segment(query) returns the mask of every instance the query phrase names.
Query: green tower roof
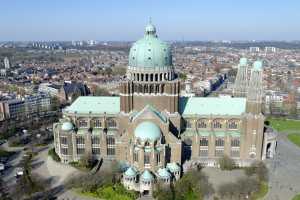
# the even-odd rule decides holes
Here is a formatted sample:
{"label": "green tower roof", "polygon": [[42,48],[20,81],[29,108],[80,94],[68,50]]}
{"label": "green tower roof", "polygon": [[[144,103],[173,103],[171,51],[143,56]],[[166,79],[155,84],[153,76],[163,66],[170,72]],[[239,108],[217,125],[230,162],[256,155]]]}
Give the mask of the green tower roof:
{"label": "green tower roof", "polygon": [[69,131],[73,130],[74,127],[72,123],[70,122],[65,122],[62,124],[62,128],[60,128],[64,131]]}
{"label": "green tower roof", "polygon": [[153,70],[157,70],[161,68],[164,68],[168,66],[172,66],[172,56],[170,47],[167,43],[162,41],[158,38],[156,34],[156,30],[155,26],[150,23],[146,26],[145,30],[145,34],[143,38],[135,42],[132,46],[130,50],[129,57],[129,66],[131,67],[135,67],[140,69]]}
{"label": "green tower roof", "polygon": [[241,59],[240,57],[239,65],[242,66],[246,66],[247,64],[247,58],[243,57]]}
{"label": "green tower roof", "polygon": [[255,61],[253,64],[253,70],[258,71],[262,70],[263,66],[262,61]]}

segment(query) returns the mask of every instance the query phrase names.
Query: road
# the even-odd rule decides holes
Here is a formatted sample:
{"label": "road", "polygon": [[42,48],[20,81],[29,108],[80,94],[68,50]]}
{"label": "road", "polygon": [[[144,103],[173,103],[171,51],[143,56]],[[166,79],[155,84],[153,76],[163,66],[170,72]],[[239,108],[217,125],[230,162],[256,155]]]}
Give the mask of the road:
{"label": "road", "polygon": [[269,169],[269,191],[265,199],[268,200],[289,200],[293,198],[297,193],[300,193],[300,148],[288,140],[285,134],[278,134],[278,140],[277,153],[273,160],[267,160],[267,165]]}

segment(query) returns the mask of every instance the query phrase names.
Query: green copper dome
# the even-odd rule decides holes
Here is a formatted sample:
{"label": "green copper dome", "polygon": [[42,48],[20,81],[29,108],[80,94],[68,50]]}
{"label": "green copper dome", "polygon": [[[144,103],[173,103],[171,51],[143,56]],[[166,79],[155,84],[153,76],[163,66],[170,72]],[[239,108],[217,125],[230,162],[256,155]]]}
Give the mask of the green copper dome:
{"label": "green copper dome", "polygon": [[152,174],[150,174],[152,173],[147,170],[146,170],[142,173],[141,178],[142,180],[146,181],[150,181],[154,180],[154,178]]}
{"label": "green copper dome", "polygon": [[72,123],[70,122],[64,122],[62,125],[61,129],[64,131],[69,131],[73,130],[74,127]]}
{"label": "green copper dome", "polygon": [[172,56],[170,47],[167,43],[162,41],[158,38],[156,34],[156,30],[155,26],[150,23],[146,26],[145,30],[145,34],[143,38],[139,40],[134,43],[130,50],[129,57],[129,66],[132,68],[151,70],[156,70],[170,66],[172,66]]}
{"label": "green copper dome", "polygon": [[136,128],[134,132],[135,137],[139,138],[143,141],[148,141],[146,140],[155,141],[161,138],[161,132],[159,127],[154,123],[149,121],[145,121],[141,123],[136,127]]}

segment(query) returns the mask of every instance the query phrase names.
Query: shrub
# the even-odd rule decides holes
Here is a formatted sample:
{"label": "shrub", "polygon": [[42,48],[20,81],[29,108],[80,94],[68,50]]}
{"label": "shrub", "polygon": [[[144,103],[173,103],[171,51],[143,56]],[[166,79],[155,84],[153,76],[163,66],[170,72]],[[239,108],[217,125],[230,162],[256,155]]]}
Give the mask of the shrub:
{"label": "shrub", "polygon": [[250,167],[245,168],[245,173],[247,176],[251,176],[255,175],[259,181],[262,181],[267,182],[268,180],[268,170],[266,166],[263,162],[255,162],[253,163],[252,163]]}
{"label": "shrub", "polygon": [[226,155],[225,155],[219,159],[218,162],[221,169],[222,170],[234,170],[232,169],[236,168],[236,166],[234,160],[229,157]]}
{"label": "shrub", "polygon": [[60,157],[59,157],[55,151],[55,150],[56,149],[52,148],[48,151],[48,154],[54,161],[59,162],[61,161]]}

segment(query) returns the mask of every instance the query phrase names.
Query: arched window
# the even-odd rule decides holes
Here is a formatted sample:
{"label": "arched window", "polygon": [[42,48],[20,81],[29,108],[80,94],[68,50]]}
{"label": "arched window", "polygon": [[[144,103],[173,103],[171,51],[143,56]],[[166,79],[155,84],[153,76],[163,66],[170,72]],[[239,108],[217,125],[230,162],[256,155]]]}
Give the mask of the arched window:
{"label": "arched window", "polygon": [[144,156],[144,164],[150,164],[150,154],[149,153],[145,153]]}
{"label": "arched window", "polygon": [[203,146],[207,147],[209,142],[208,138],[201,138],[200,141],[200,146],[205,147]]}
{"label": "arched window", "polygon": [[189,119],[187,119],[185,124],[187,129],[193,128],[192,127],[192,121]]}
{"label": "arched window", "polygon": [[148,80],[149,76],[150,75],[146,74],[146,80],[144,81],[148,81],[149,79]]}
{"label": "arched window", "polygon": [[144,146],[149,147],[147,146],[151,146],[150,145],[149,141],[146,141]]}
{"label": "arched window", "polygon": [[137,81],[140,81],[140,74],[138,72],[137,77]]}
{"label": "arched window", "polygon": [[224,138],[216,138],[215,142],[215,146],[218,147],[223,147],[224,145]]}
{"label": "arched window", "polygon": [[150,81],[153,82],[153,74],[150,74]]}
{"label": "arched window", "polygon": [[148,85],[144,85],[144,93],[148,93]]}
{"label": "arched window", "polygon": [[155,74],[155,81],[158,81],[158,74]]}
{"label": "arched window", "polygon": [[107,145],[107,155],[115,155],[116,151],[115,153],[115,138],[113,136],[109,135],[109,137],[108,135],[106,139]]}
{"label": "arched window", "polygon": [[144,74],[141,74],[141,81],[144,81]]}
{"label": "arched window", "polygon": [[222,124],[221,124],[220,120],[214,120],[213,123],[213,128],[218,129],[222,128]]}
{"label": "arched window", "polygon": [[238,127],[237,121],[235,120],[229,120],[228,123],[228,129],[237,129]]}
{"label": "arched window", "polygon": [[162,81],[162,76],[163,76],[161,72],[160,77],[160,81]]}
{"label": "arched window", "polygon": [[107,122],[108,129],[109,128],[116,128],[117,127],[117,123],[116,120],[112,119],[108,119]]}
{"label": "arched window", "polygon": [[154,86],[152,85],[150,85],[150,93],[154,93]]}
{"label": "arched window", "polygon": [[134,162],[138,162],[138,151],[135,151],[133,155],[133,158]]}
{"label": "arched window", "polygon": [[161,92],[163,95],[164,91],[164,85],[161,85]]}
{"label": "arched window", "polygon": [[198,120],[197,124],[197,128],[207,128],[207,124],[205,119],[201,119],[199,120]]}
{"label": "arched window", "polygon": [[231,147],[240,147],[240,139],[238,138],[232,138],[231,141]]}

